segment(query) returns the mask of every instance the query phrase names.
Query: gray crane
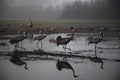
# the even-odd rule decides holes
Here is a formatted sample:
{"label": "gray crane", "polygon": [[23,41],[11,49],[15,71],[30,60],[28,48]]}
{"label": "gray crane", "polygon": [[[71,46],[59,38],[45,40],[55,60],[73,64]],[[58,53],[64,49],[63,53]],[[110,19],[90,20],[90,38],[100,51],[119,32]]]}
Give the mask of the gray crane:
{"label": "gray crane", "polygon": [[29,28],[33,28],[33,24],[31,20],[31,18],[29,18],[29,24],[27,24],[28,29]]}
{"label": "gray crane", "polygon": [[25,38],[26,40],[27,35],[26,37],[26,32],[24,32],[23,35],[16,36],[11,39],[10,39],[9,43],[11,44],[15,44],[15,47],[17,47],[17,44],[18,46],[20,41],[22,45],[22,42]]}
{"label": "gray crane", "polygon": [[36,44],[37,48],[39,48],[38,45],[41,40],[41,49],[42,47],[43,43],[42,45],[42,40],[46,38],[48,34],[47,30],[45,30],[46,34],[42,34],[41,35],[42,31],[38,32],[40,33],[38,37],[37,35],[33,40],[33,41],[37,40],[38,42]]}
{"label": "gray crane", "polygon": [[[92,36],[89,38],[88,45],[91,44],[95,44],[95,51],[96,53],[96,48],[97,44],[101,42],[103,39],[103,35],[101,31],[100,33],[100,37],[95,38],[95,37]],[[95,55],[96,55],[96,54],[95,53]]]}

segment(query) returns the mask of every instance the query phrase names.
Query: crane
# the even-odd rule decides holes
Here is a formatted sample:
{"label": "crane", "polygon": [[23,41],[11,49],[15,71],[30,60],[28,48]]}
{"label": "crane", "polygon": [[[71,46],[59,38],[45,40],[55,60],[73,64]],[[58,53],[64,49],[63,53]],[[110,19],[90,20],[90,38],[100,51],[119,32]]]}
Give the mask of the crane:
{"label": "crane", "polygon": [[36,45],[38,49],[38,45],[41,40],[41,49],[42,47],[42,40],[46,38],[48,34],[47,30],[45,29],[46,34],[42,34],[41,35],[42,31],[38,32],[40,33],[39,36],[36,36],[33,41],[37,40],[38,42],[37,41]]}
{"label": "crane", "polygon": [[66,48],[67,44],[73,39],[74,35],[75,30],[76,32],[75,28],[72,32],[72,33],[71,37],[61,38],[63,37],[59,36],[56,38],[56,42],[57,46],[62,45],[63,45],[63,49],[65,49],[72,50],[70,48]]}
{"label": "crane", "polygon": [[26,37],[26,32],[24,32],[23,35],[21,35],[14,37],[11,39],[10,39],[9,43],[11,44],[15,44],[15,47],[17,47],[17,44],[18,46],[20,41],[22,45],[22,42],[25,38],[26,40],[27,35]]}
{"label": "crane", "polygon": [[33,28],[33,24],[31,20],[31,18],[29,18],[29,24],[27,24],[28,29],[29,28]]}
{"label": "crane", "polygon": [[[103,39],[103,35],[101,31],[100,32],[100,37],[95,38],[92,36],[89,38],[88,45],[91,44],[95,44],[95,51],[96,53],[96,48],[97,44],[101,42]],[[95,53],[95,55],[96,55],[96,54]]]}

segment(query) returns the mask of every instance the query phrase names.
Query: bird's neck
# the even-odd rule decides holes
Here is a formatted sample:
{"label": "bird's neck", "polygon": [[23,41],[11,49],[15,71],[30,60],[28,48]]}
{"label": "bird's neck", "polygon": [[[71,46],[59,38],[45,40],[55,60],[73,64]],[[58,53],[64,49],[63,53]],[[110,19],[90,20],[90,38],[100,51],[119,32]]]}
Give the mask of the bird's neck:
{"label": "bird's neck", "polygon": [[103,34],[99,35],[101,36],[101,39],[103,39]]}
{"label": "bird's neck", "polygon": [[25,34],[22,35],[26,38],[27,36],[26,32]]}
{"label": "bird's neck", "polygon": [[72,32],[72,37],[71,35],[70,39],[73,39],[74,35],[74,32]]}
{"label": "bird's neck", "polygon": [[45,35],[46,38],[47,34],[47,32]]}

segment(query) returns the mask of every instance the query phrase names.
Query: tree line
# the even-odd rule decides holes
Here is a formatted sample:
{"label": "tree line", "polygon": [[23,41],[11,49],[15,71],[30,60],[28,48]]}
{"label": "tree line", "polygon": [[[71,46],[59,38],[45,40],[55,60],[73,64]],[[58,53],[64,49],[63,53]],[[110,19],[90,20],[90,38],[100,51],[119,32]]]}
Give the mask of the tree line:
{"label": "tree line", "polygon": [[90,2],[84,2],[84,3],[80,1],[76,1],[71,4],[69,4],[65,5],[62,11],[62,13],[60,17],[58,18],[61,19],[110,19],[117,20],[115,19],[119,20],[120,18],[120,13],[119,15],[120,11],[120,7],[119,9],[120,4],[120,0],[93,0],[95,1],[91,0]]}

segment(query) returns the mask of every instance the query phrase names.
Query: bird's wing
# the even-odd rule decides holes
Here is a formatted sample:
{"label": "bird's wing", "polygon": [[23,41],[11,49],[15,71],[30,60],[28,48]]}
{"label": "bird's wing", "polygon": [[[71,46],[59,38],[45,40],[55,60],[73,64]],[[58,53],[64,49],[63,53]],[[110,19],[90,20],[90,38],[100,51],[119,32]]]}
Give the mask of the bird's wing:
{"label": "bird's wing", "polygon": [[70,39],[68,38],[62,38],[61,41],[61,43],[65,43]]}
{"label": "bird's wing", "polygon": [[102,38],[94,38],[93,37],[92,42],[96,42],[100,40]]}
{"label": "bird's wing", "polygon": [[35,37],[34,40],[39,40],[43,39],[44,36],[42,35]]}

